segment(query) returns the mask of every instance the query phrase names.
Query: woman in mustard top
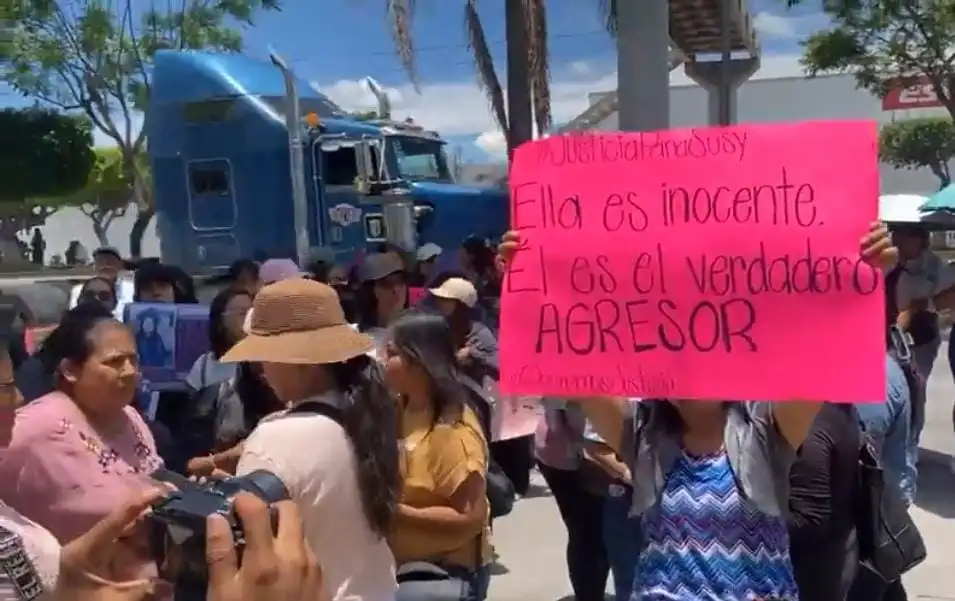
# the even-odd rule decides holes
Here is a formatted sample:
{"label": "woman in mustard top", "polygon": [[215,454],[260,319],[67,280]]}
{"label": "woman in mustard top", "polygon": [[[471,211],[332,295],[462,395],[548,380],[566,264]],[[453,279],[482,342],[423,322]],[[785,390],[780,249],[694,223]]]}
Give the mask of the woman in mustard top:
{"label": "woman in mustard top", "polygon": [[450,330],[442,316],[410,311],[398,317],[389,327],[385,349],[387,383],[403,405],[401,422],[402,466],[403,487],[389,541],[397,566],[415,561],[428,561],[471,583],[471,600],[482,601],[486,598],[490,574],[489,513],[485,489],[488,458],[487,442],[476,414],[467,404],[469,396],[457,377],[459,372]]}

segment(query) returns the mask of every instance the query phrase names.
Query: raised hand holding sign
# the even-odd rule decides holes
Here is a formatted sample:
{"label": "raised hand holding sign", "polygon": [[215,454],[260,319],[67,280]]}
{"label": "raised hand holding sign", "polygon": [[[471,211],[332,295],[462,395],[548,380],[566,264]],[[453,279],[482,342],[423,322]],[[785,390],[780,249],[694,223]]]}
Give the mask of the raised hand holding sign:
{"label": "raised hand holding sign", "polygon": [[884,396],[884,367],[883,298],[880,274],[859,256],[859,242],[876,216],[878,192],[875,123],[833,122],[668,131],[656,133],[576,135],[542,140],[518,149],[511,173],[512,226],[521,233],[522,246],[507,274],[502,302],[502,388],[509,394],[610,395],[716,399],[864,401]]}

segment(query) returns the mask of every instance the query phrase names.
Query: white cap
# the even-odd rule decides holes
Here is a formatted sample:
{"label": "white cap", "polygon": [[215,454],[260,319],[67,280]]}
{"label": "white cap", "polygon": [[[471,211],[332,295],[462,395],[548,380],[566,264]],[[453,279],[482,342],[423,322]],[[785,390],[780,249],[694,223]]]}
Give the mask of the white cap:
{"label": "white cap", "polygon": [[443,250],[440,246],[434,243],[426,243],[417,250],[416,256],[416,260],[420,262],[428,261],[442,254]]}
{"label": "white cap", "polygon": [[434,297],[459,301],[469,308],[473,308],[477,304],[478,300],[477,290],[471,282],[462,278],[450,278],[438,287],[428,290]]}

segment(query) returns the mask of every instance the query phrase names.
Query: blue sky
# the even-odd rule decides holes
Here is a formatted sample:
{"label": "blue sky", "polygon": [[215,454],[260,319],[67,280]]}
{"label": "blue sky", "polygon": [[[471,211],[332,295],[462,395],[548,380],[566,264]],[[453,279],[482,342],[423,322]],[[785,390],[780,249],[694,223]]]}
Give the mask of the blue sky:
{"label": "blue sky", "polygon": [[[385,85],[393,100],[396,116],[411,116],[425,126],[442,132],[453,147],[460,149],[469,161],[499,160],[502,144],[476,80],[463,22],[463,0],[418,0],[414,29],[422,94],[415,93],[395,57],[383,0],[339,0],[331,3],[314,0],[287,0],[282,12],[259,15],[255,26],[246,31],[246,49],[250,54],[264,56],[270,46],[282,53],[302,77],[313,81],[346,109],[373,108],[373,99],[359,81],[369,75]],[[588,0],[547,0],[554,121],[566,121],[587,108],[587,93],[612,89],[616,82],[616,60],[613,42],[603,29],[595,2]],[[825,19],[813,9],[786,10],[784,0],[750,0],[749,5],[767,59],[758,77],[794,75],[799,40],[825,25]],[[503,0],[487,0],[479,3],[484,25],[502,81],[504,64]],[[672,79],[676,82],[687,81],[679,68]],[[16,102],[14,95],[2,96],[9,103]]]}

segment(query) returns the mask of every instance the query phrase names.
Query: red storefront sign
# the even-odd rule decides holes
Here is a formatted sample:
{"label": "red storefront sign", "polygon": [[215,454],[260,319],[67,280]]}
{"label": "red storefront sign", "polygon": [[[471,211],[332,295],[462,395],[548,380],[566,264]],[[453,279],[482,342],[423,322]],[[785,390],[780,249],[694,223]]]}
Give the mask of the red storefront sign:
{"label": "red storefront sign", "polygon": [[913,84],[907,87],[900,86],[890,89],[882,99],[882,109],[885,111],[904,110],[922,108],[941,107],[942,104],[927,78],[922,77]]}

